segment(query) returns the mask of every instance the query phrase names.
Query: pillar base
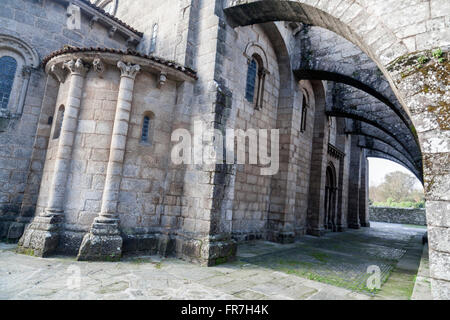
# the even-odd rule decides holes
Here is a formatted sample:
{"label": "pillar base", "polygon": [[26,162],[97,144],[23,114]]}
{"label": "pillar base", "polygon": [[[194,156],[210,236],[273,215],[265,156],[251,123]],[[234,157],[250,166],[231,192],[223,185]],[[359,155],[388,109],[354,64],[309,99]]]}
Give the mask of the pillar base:
{"label": "pillar base", "polygon": [[358,222],[357,224],[353,223],[349,223],[348,226],[348,228],[353,229],[360,229],[361,227],[361,226]]}
{"label": "pillar base", "polygon": [[[234,261],[236,258],[237,245],[235,241],[231,239],[210,239],[205,244],[205,242],[201,244],[201,259],[200,261],[201,265],[210,266],[220,265],[221,264]],[[190,250],[186,250],[190,246],[185,246],[185,252]]]}
{"label": "pillar base", "polygon": [[283,244],[292,243],[295,241],[295,232],[287,231],[271,231],[273,232],[269,232],[269,241],[270,241]]}
{"label": "pillar base", "polygon": [[84,236],[84,237],[77,256],[77,260],[82,261],[119,261],[122,255],[122,248],[123,240],[120,234],[118,223],[118,221],[111,223],[103,223],[96,219],[91,228],[90,232]]}
{"label": "pillar base", "polygon": [[237,244],[230,236],[225,234],[210,236],[199,238],[194,234],[179,233],[175,239],[176,243],[175,248],[175,255],[179,258],[205,266],[213,266],[233,261],[236,259]]}
{"label": "pillar base", "polygon": [[37,216],[30,225],[28,225],[18,243],[17,253],[19,253],[41,257],[47,257],[56,251],[59,243],[60,233],[63,220],[63,216],[62,212],[48,211],[42,216]]}
{"label": "pillar base", "polygon": [[237,245],[236,241],[231,239],[230,235],[203,236],[193,233],[180,232],[166,233],[155,232],[157,233],[140,234],[136,235],[132,234],[123,234],[123,254],[128,255],[142,254],[149,255],[158,254],[162,256],[173,256],[187,261],[205,266],[213,266],[228,262],[234,261],[236,257]]}
{"label": "pillar base", "polygon": [[370,228],[370,222],[361,222],[361,227]]}
{"label": "pillar base", "polygon": [[324,235],[325,234],[325,230],[320,228],[308,228],[307,230],[307,234],[310,235],[320,237]]}

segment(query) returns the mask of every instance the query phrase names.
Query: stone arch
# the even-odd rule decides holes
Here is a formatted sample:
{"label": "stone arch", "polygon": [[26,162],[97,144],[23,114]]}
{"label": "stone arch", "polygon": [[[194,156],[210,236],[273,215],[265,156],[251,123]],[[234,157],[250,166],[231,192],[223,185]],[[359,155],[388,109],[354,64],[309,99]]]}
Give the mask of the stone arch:
{"label": "stone arch", "polygon": [[[257,0],[227,0],[225,6],[225,11],[228,15],[233,17],[234,26],[242,26],[273,21],[295,21],[322,27],[331,30],[359,46],[375,61],[381,66],[408,52],[407,48],[383,22],[380,18],[359,4],[351,0],[333,1],[323,1],[303,0],[285,1],[273,0],[269,1]],[[381,38],[384,45],[379,47]],[[362,39],[370,39],[370,41]]]}
{"label": "stone arch", "polygon": [[403,166],[407,168],[421,181],[423,181],[421,173],[411,162],[408,158],[399,151],[377,137],[372,137],[364,135],[358,133],[353,136],[360,136],[359,142],[359,146],[368,150],[374,150],[390,156],[396,158],[400,162],[401,162]]}
{"label": "stone arch", "polygon": [[[406,164],[402,161],[400,160],[396,157],[392,155],[376,149],[367,149],[367,153],[366,154],[367,158],[375,158],[389,160],[398,164],[412,172],[416,177],[418,177],[417,176],[411,168],[411,167]],[[419,179],[419,182],[420,180],[423,186],[423,182]]]}
{"label": "stone arch", "polygon": [[254,42],[251,42],[247,44],[247,45],[244,52],[244,56],[249,60],[256,55],[260,57],[261,57],[262,68],[263,67],[267,68],[268,64],[268,59],[266,54],[263,48],[258,44]]}
{"label": "stone arch", "polygon": [[[432,30],[422,31],[414,26],[419,22],[426,22],[439,18],[448,19],[448,6],[442,1],[426,1],[413,3],[389,0],[385,1],[357,2],[349,0],[333,1],[301,0],[290,1],[270,0],[226,0],[224,10],[232,21],[232,26],[239,26],[276,21],[295,21],[322,27],[332,31],[345,38],[359,47],[374,61],[390,83],[392,89],[405,111],[411,118],[417,131],[424,160],[424,178],[429,231],[430,255],[433,294],[435,298],[448,299],[450,290],[450,270],[446,267],[450,258],[450,251],[447,238],[450,226],[447,222],[449,202],[450,174],[448,167],[448,159],[450,152],[450,122],[446,116],[440,116],[448,114],[450,97],[449,91],[444,92],[439,88],[448,87],[448,75],[450,71],[450,63],[446,59],[442,64],[433,58],[431,50],[440,46],[444,51],[443,56],[448,55],[450,27],[444,23]],[[417,61],[421,57],[426,57],[428,61],[423,64]]]}
{"label": "stone arch", "polygon": [[8,35],[0,34],[0,58],[6,56],[12,57],[17,62],[16,70],[9,98],[8,106],[5,110],[1,110],[2,113],[12,114],[16,114],[20,115],[22,113],[28,88],[28,86],[31,74],[31,70],[39,67],[39,57],[35,49],[22,40],[18,38]]}

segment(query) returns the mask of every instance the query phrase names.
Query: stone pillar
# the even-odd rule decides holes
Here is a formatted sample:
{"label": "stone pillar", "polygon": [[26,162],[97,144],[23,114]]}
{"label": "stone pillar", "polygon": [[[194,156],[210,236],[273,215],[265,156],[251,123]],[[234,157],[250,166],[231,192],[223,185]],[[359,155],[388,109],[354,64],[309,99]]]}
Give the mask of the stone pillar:
{"label": "stone pillar", "polygon": [[63,69],[67,69],[70,73],[70,83],[63,121],[59,140],[51,186],[49,192],[49,198],[47,206],[40,216],[37,216],[27,228],[19,242],[18,251],[44,257],[55,251],[58,245],[60,229],[64,216],[64,202],[67,179],[70,168],[72,153],[72,149],[76,132],[85,76],[88,70],[81,59],[67,61],[63,66]]}
{"label": "stone pillar", "polygon": [[337,196],[337,209],[336,228],[338,232],[344,231],[347,225],[346,221],[347,203],[348,197],[349,165],[350,147],[351,137],[345,133],[346,124],[345,123],[346,120],[342,118],[337,118],[338,132],[336,139],[337,147],[344,151],[344,155],[339,161],[338,191]]}
{"label": "stone pillar", "polygon": [[290,111],[286,112],[286,108],[279,108],[278,112],[284,114],[278,115],[277,124],[277,128],[281,129],[280,140],[280,151],[279,171],[272,179],[271,183],[272,189],[270,197],[270,203],[268,221],[268,240],[281,243],[290,243],[294,241],[295,235],[295,201],[298,170],[296,160],[298,161],[298,156],[293,149],[289,147],[293,142],[298,133],[295,120],[298,119],[298,112],[291,107]]}
{"label": "stone pillar", "polygon": [[[441,90],[448,87],[448,75],[450,68],[450,53],[447,48],[442,47],[444,51],[439,58],[433,56],[431,50],[411,53],[393,61],[387,68],[410,114],[419,138],[423,159],[424,190],[425,190],[430,265],[431,287],[434,299],[449,300],[450,296],[450,173],[449,165],[450,151],[450,120],[448,116],[449,104],[449,90]],[[417,61],[424,57],[430,61],[423,64]],[[415,61],[415,65],[410,63]]]}
{"label": "stone pillar", "polygon": [[360,223],[361,227],[370,227],[369,216],[369,211],[368,198],[369,200],[368,191],[369,191],[368,187],[368,161],[366,155],[366,150],[363,150],[361,160],[361,175],[360,173],[361,179],[360,183],[359,202],[359,215]]}
{"label": "stone pillar", "polygon": [[120,259],[122,251],[122,239],[119,229],[119,223],[120,219],[117,213],[117,209],[123,166],[131,109],[135,78],[140,70],[140,65],[127,64],[119,60],[117,65],[121,72],[121,77],[118,98],[111,142],[110,152],[102,200],[101,212],[94,222],[89,233],[85,235],[78,254],[78,260],[115,260]]}
{"label": "stone pillar", "polygon": [[348,189],[348,228],[358,229],[360,228],[359,211],[359,192],[361,179],[360,177],[361,155],[361,149],[358,145],[358,136],[352,136],[351,139],[350,164],[350,171]]}

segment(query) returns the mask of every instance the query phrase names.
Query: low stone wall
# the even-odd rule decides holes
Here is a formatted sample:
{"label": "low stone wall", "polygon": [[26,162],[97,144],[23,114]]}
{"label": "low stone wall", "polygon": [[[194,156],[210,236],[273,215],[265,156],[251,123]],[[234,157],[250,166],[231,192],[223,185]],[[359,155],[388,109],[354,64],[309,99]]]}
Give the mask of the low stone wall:
{"label": "low stone wall", "polygon": [[386,207],[370,207],[370,221],[379,222],[395,223],[402,224],[421,225],[426,226],[426,213],[425,209],[394,208]]}

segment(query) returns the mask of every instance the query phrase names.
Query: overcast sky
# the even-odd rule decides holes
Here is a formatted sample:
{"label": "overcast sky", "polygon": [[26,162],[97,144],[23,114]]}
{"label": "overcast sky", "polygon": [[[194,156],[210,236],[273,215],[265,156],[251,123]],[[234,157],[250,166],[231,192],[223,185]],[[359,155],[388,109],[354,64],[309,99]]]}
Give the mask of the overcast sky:
{"label": "overcast sky", "polygon": [[[375,158],[369,158],[369,182],[370,186],[374,186],[378,185],[383,182],[386,174],[396,171],[400,171],[408,174],[415,177],[409,170],[402,166],[394,162],[387,160]],[[416,177],[416,188],[423,188],[420,182]]]}

